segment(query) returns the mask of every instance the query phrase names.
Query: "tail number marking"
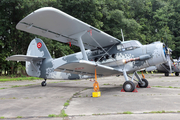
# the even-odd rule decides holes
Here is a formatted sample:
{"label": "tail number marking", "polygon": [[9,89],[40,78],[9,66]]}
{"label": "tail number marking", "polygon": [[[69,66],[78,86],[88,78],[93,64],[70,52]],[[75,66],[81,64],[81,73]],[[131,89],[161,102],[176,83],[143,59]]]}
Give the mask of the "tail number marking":
{"label": "tail number marking", "polygon": [[75,70],[81,70],[85,68],[83,67],[78,67],[80,68],[75,68]]}

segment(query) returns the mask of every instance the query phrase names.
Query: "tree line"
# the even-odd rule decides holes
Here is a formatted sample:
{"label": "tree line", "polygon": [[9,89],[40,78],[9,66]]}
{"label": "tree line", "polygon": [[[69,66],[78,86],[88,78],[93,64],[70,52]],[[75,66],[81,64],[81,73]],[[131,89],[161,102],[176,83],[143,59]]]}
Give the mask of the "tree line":
{"label": "tree line", "polygon": [[20,31],[16,29],[16,25],[19,21],[32,12],[42,7],[53,7],[58,9],[72,16],[105,32],[121,40],[122,39],[121,32],[121,28],[123,31],[125,40],[139,40],[143,44],[147,44],[151,43],[155,41],[159,41],[163,42],[170,47],[173,51],[173,57],[176,58],[180,56],[180,0],[1,0],[0,3],[0,68],[0,76],[2,73],[6,75],[17,74],[17,72],[23,73],[25,69],[25,62],[17,62],[5,61],[6,57],[16,54],[26,54],[27,48],[31,40],[37,37],[41,38],[46,44],[52,56],[55,58],[74,53],[80,50],[78,47],[74,46],[69,47],[69,44],[62,43],[45,38],[35,35]]}

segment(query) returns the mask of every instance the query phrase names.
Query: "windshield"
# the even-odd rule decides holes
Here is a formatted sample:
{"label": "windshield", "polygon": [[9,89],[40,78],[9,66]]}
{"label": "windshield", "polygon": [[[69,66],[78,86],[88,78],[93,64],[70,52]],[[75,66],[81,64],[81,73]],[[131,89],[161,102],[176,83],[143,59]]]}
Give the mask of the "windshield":
{"label": "windshield", "polygon": [[138,48],[143,45],[138,41],[136,40],[130,40],[132,41],[127,41],[123,42],[119,45],[117,45],[117,49],[120,51],[130,50]]}

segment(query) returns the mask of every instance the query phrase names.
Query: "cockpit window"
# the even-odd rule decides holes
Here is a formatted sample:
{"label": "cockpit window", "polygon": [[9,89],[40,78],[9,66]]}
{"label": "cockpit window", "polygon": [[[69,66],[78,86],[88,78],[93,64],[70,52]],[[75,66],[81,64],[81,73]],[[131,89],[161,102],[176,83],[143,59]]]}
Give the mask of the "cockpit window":
{"label": "cockpit window", "polygon": [[134,40],[130,40],[132,41],[127,41],[123,42],[119,45],[117,45],[117,49],[120,51],[130,50],[138,48],[143,45],[138,41]]}

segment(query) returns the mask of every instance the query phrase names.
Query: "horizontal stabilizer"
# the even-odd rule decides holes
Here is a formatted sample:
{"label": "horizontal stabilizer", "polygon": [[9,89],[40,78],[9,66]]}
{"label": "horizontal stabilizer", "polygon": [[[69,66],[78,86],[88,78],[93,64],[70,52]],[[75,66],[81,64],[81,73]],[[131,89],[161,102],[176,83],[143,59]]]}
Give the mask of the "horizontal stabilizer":
{"label": "horizontal stabilizer", "polygon": [[6,60],[15,61],[38,61],[46,58],[35,56],[21,55],[14,55],[12,56],[11,56],[7,58],[6,59]]}
{"label": "horizontal stabilizer", "polygon": [[114,69],[114,68],[102,65],[100,65],[94,62],[82,60],[78,60],[80,61],[76,61],[68,63],[65,64],[60,66],[61,67],[56,68],[55,71],[65,72],[69,73],[78,74],[85,75],[89,75],[93,76],[95,74],[95,70],[96,68],[97,75],[100,76],[106,76],[113,75],[121,73],[121,71]]}

